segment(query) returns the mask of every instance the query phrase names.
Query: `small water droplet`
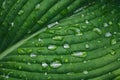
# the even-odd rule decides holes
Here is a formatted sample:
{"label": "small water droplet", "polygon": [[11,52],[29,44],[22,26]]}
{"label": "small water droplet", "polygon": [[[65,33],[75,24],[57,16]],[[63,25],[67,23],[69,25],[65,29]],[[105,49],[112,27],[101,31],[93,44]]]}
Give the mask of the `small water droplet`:
{"label": "small water droplet", "polygon": [[107,32],[106,34],[105,32],[105,37],[111,37],[113,35],[109,32]]}
{"label": "small water droplet", "polygon": [[14,26],[14,22],[12,22],[11,24],[12,28]]}
{"label": "small water droplet", "polygon": [[9,78],[9,75],[6,75],[5,78]]}
{"label": "small water droplet", "polygon": [[43,39],[39,38],[38,41],[41,42],[42,40]]}
{"label": "small water droplet", "polygon": [[53,62],[49,65],[53,68],[57,68],[63,65],[58,61],[54,61],[56,62]]}
{"label": "small water droplet", "polygon": [[37,55],[33,53],[32,54],[31,52],[30,57],[36,57]]}
{"label": "small water droplet", "polygon": [[58,22],[55,22],[50,24],[49,23],[48,28],[50,28],[58,24]]}
{"label": "small water droplet", "polygon": [[88,74],[88,72],[89,71],[85,70],[84,69],[83,74]]}
{"label": "small water droplet", "polygon": [[64,48],[66,49],[71,47],[70,46],[69,44],[64,44]]}
{"label": "small water droplet", "polygon": [[50,50],[56,50],[57,48],[57,46],[55,45],[49,45],[48,48]]}
{"label": "small water droplet", "polygon": [[85,52],[75,52],[71,55],[77,57],[86,57],[87,55],[87,53]]}
{"label": "small water droplet", "polygon": [[40,4],[37,4],[35,7],[36,10],[40,9]]}
{"label": "small water droplet", "polygon": [[98,28],[94,28],[93,31],[99,34],[102,34],[102,31]]}
{"label": "small water droplet", "polygon": [[103,24],[104,27],[108,27],[108,24],[106,23]]}
{"label": "small water droplet", "polygon": [[87,20],[85,20],[85,23],[88,24],[90,22]]}
{"label": "small water droplet", "polygon": [[2,8],[5,9],[6,7],[6,0],[4,0],[4,2],[2,4]]}
{"label": "small water droplet", "polygon": [[109,25],[112,25],[113,24],[112,21],[109,21]]}
{"label": "small water droplet", "polygon": [[87,44],[85,44],[85,48],[89,49],[87,48],[91,47]]}
{"label": "small water droplet", "polygon": [[111,44],[113,45],[117,43],[116,39],[111,39]]}
{"label": "small water droplet", "polygon": [[29,63],[28,61],[27,65],[31,65],[30,61]]}
{"label": "small water droplet", "polygon": [[46,62],[42,62],[42,67],[44,68],[48,67],[48,64]]}
{"label": "small water droplet", "polygon": [[18,12],[18,15],[22,15],[24,12],[25,11],[21,10]]}
{"label": "small water droplet", "polygon": [[116,54],[115,50],[112,49],[110,52],[111,55],[115,55]]}
{"label": "small water droplet", "polygon": [[84,59],[83,63],[87,63],[86,59],[85,61]]}
{"label": "small water droplet", "polygon": [[22,69],[22,66],[19,66],[18,69]]}
{"label": "small water droplet", "polygon": [[59,40],[57,41],[61,40],[59,41],[63,40],[63,36],[55,36],[51,39],[55,40]]}
{"label": "small water droplet", "polygon": [[44,75],[48,75],[47,71],[46,73],[45,71]]}
{"label": "small water droplet", "polygon": [[68,61],[68,59],[65,59],[66,64]]}

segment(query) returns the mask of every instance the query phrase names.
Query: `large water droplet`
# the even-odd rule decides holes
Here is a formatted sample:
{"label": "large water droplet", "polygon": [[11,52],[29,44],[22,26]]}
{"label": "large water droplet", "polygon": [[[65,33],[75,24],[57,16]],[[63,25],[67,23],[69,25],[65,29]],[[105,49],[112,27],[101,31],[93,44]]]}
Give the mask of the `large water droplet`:
{"label": "large water droplet", "polygon": [[18,15],[22,15],[24,12],[25,11],[21,10],[18,12]]}
{"label": "large water droplet", "polygon": [[53,68],[57,68],[63,65],[58,61],[54,61],[56,62],[53,62],[49,65]]}
{"label": "large water droplet", "polygon": [[40,4],[37,4],[35,7],[36,10],[40,9]]}
{"label": "large water droplet", "polygon": [[32,54],[31,52],[30,57],[36,57],[37,55],[33,53]]}
{"label": "large water droplet", "polygon": [[93,31],[99,34],[102,34],[102,31],[98,28],[94,28]]}
{"label": "large water droplet", "polygon": [[105,37],[111,37],[113,35],[109,32],[107,32],[106,34],[105,32]]}
{"label": "large water droplet", "polygon": [[85,70],[84,69],[83,74],[88,74],[88,72],[89,71]]}
{"label": "large water droplet", "polygon": [[49,45],[48,48],[50,50],[56,50],[57,48],[57,46],[55,45]]}
{"label": "large water droplet", "polygon": [[59,41],[63,40],[63,36],[55,36],[51,39],[55,40],[59,40],[57,41],[61,40]]}
{"label": "large water droplet", "polygon": [[111,44],[113,45],[117,43],[116,39],[111,39]]}
{"label": "large water droplet", "polygon": [[71,47],[70,46],[69,44],[64,44],[64,48],[66,49]]}
{"label": "large water droplet", "polygon": [[75,52],[71,55],[77,57],[86,57],[87,55],[87,53],[85,52]]}

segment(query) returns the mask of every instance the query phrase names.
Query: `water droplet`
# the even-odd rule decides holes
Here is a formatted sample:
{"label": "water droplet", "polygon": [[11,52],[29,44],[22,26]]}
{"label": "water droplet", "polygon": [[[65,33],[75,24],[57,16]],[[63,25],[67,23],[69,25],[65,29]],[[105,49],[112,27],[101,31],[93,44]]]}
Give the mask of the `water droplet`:
{"label": "water droplet", "polygon": [[37,55],[33,53],[32,54],[31,52],[30,57],[36,57]]}
{"label": "water droplet", "polygon": [[109,25],[112,25],[113,24],[112,21],[109,21]]}
{"label": "water droplet", "polygon": [[87,44],[85,44],[85,48],[89,48],[90,46]]}
{"label": "water droplet", "polygon": [[93,31],[99,34],[102,34],[102,31],[98,28],[94,28]]}
{"label": "water droplet", "polygon": [[75,52],[71,55],[77,57],[86,57],[87,55],[87,53],[85,52]]}
{"label": "water droplet", "polygon": [[73,72],[68,72],[67,75],[72,75],[76,73]]}
{"label": "water droplet", "polygon": [[64,44],[64,48],[66,49],[71,47],[70,46],[69,44]]}
{"label": "water droplet", "polygon": [[84,60],[83,63],[87,63],[88,62]]}
{"label": "water droplet", "polygon": [[22,69],[22,66],[19,66],[18,69]]}
{"label": "water droplet", "polygon": [[57,46],[55,45],[49,45],[48,48],[49,50],[53,50],[57,49]]}
{"label": "water droplet", "polygon": [[66,64],[68,61],[68,59],[65,59]]}
{"label": "water droplet", "polygon": [[106,34],[105,32],[105,37],[111,37],[113,35],[109,32],[107,32]]}
{"label": "water droplet", "polygon": [[57,68],[63,65],[58,61],[55,62],[53,62],[49,65],[53,68]]}
{"label": "water droplet", "polygon": [[85,23],[88,24],[90,22],[87,20],[85,20]]}
{"label": "water droplet", "polygon": [[24,12],[25,11],[21,10],[18,12],[18,15],[22,15]]}
{"label": "water droplet", "polygon": [[84,69],[83,74],[88,74],[88,72],[89,71],[85,70]]}
{"label": "water droplet", "polygon": [[6,0],[2,3],[2,8],[5,9],[6,7]]}
{"label": "water droplet", "polygon": [[30,61],[29,63],[28,61],[27,65],[31,65]]}
{"label": "water droplet", "polygon": [[44,75],[47,75],[49,73],[45,72]]}
{"label": "water droplet", "polygon": [[42,67],[46,68],[47,66],[48,68],[48,64],[46,62],[42,62]]}
{"label": "water droplet", "polygon": [[75,29],[75,32],[77,36],[80,36],[84,34],[79,30],[81,29]]}
{"label": "water droplet", "polygon": [[110,52],[111,55],[115,55],[116,54],[115,50],[112,49]]}
{"label": "water droplet", "polygon": [[49,23],[48,28],[50,28],[58,24],[58,22],[55,22],[50,24]]}
{"label": "water droplet", "polygon": [[14,26],[14,22],[12,22],[11,24],[12,28]]}
{"label": "water droplet", "polygon": [[57,41],[61,40],[59,41],[63,40],[63,36],[55,36],[51,39],[55,40],[59,40]]}
{"label": "water droplet", "polygon": [[106,23],[103,24],[104,27],[108,27],[108,24]]}
{"label": "water droplet", "polygon": [[35,7],[36,10],[40,9],[40,4],[37,4]]}
{"label": "water droplet", "polygon": [[40,38],[37,40],[41,42],[43,40]]}
{"label": "water droplet", "polygon": [[111,44],[113,45],[117,43],[116,39],[111,39]]}
{"label": "water droplet", "polygon": [[6,75],[5,78],[9,78],[9,75]]}

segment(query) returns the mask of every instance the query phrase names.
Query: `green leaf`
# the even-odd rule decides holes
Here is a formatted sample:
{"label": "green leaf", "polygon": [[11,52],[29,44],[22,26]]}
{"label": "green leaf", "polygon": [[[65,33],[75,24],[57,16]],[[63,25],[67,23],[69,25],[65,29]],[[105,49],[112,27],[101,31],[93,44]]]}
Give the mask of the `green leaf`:
{"label": "green leaf", "polygon": [[97,1],[73,0],[27,0],[1,0],[0,2],[1,6],[0,11],[0,51],[0,80],[119,80],[120,78],[120,38],[120,4],[120,0],[110,0],[108,1],[106,0]]}

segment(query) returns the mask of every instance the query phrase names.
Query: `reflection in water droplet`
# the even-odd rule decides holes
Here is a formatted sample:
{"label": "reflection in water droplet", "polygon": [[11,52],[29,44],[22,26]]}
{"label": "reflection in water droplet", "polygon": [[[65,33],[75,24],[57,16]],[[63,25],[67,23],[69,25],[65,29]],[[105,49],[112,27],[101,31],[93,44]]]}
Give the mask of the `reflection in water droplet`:
{"label": "reflection in water droplet", "polygon": [[55,36],[51,39],[56,40],[60,41],[64,39],[63,38],[62,36]]}
{"label": "reflection in water droplet", "polygon": [[105,32],[105,37],[111,37],[113,35],[109,32],[107,32],[106,34]]}
{"label": "reflection in water droplet", "polygon": [[57,68],[63,65],[58,61],[55,62],[53,62],[49,65],[53,68]]}
{"label": "reflection in water droplet", "polygon": [[64,44],[64,48],[66,49],[71,47],[70,46],[69,44]]}
{"label": "reflection in water droplet", "polygon": [[48,48],[49,50],[53,50],[57,49],[57,46],[55,45],[49,45]]}
{"label": "reflection in water droplet", "polygon": [[87,53],[85,52],[75,52],[71,55],[77,57],[86,57],[87,55]]}
{"label": "reflection in water droplet", "polygon": [[46,62],[42,62],[42,67],[46,68],[48,65]]}
{"label": "reflection in water droplet", "polygon": [[117,43],[116,39],[111,39],[111,44],[113,45]]}
{"label": "reflection in water droplet", "polygon": [[37,55],[33,53],[32,54],[31,52],[30,57],[36,57]]}
{"label": "reflection in water droplet", "polygon": [[88,74],[88,72],[89,71],[85,70],[84,69],[83,74]]}
{"label": "reflection in water droplet", "polygon": [[102,34],[102,31],[98,28],[94,28],[93,31],[99,34]]}

